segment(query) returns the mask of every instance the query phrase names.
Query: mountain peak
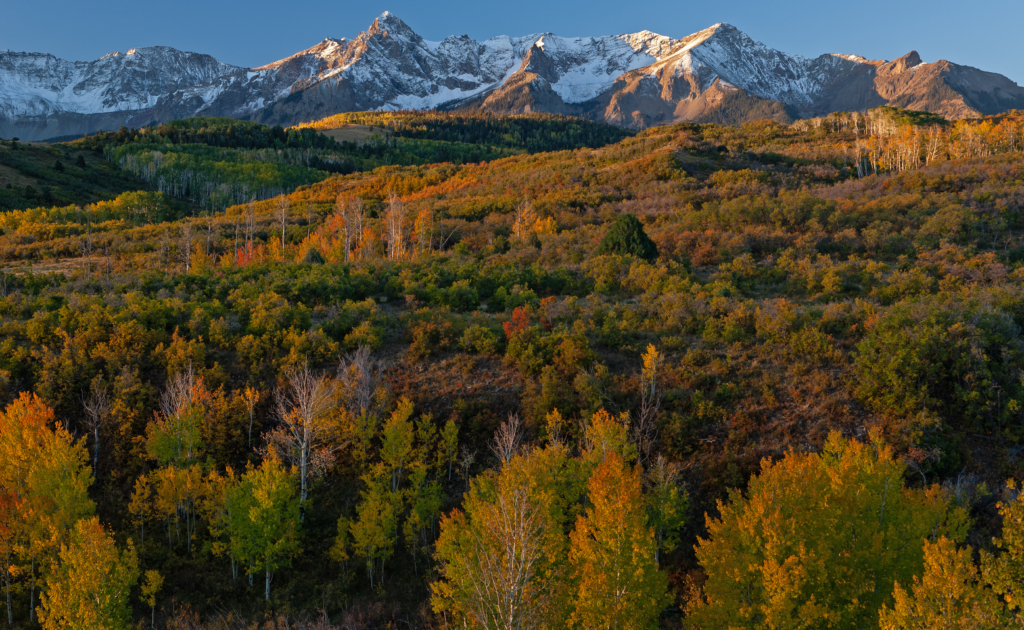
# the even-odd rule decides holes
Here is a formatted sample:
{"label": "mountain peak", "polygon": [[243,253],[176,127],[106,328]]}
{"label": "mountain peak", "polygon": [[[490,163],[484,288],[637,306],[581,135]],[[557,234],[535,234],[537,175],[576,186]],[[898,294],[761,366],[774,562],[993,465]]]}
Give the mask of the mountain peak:
{"label": "mountain peak", "polygon": [[[648,31],[596,37],[564,37],[538,32],[517,37],[498,36],[479,43],[467,36],[450,36],[441,41],[426,41],[390,10],[382,12],[356,39],[326,38],[313,47],[260,68],[245,69],[225,64],[210,56],[163,47],[142,47],[110,54],[97,61],[70,62],[42,53],[0,53],[0,135],[36,139],[199,115],[226,116],[286,125],[339,112],[384,109],[478,108],[497,113],[539,111],[595,117],[618,125],[643,126],[686,120],[754,120],[753,116],[782,120],[895,103],[956,118],[1024,108],[1024,89],[1001,76],[943,62],[924,64],[915,50],[894,61],[870,61],[855,55],[823,55],[813,58],[786,54],[757,41],[732,24],[720,22],[678,39]],[[722,95],[742,91],[726,103]]]}
{"label": "mountain peak", "polygon": [[385,34],[397,38],[414,39],[418,36],[407,24],[396,15],[388,11],[384,11],[381,15],[376,18],[368,31],[369,35]]}
{"label": "mountain peak", "polygon": [[901,74],[923,63],[920,56],[916,51],[913,50],[905,55],[880,67],[880,71],[892,74]]}

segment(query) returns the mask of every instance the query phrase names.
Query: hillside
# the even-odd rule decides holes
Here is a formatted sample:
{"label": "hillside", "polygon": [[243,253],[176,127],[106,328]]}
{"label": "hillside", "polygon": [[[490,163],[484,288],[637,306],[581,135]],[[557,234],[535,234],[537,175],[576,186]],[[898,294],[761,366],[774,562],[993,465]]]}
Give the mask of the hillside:
{"label": "hillside", "polygon": [[[37,156],[103,154],[126,170],[111,176],[107,192],[145,171],[147,200],[78,200],[0,213],[0,546],[17,570],[5,574],[15,627],[32,628],[31,597],[52,615],[63,584],[75,584],[76,549],[106,549],[97,561],[124,568],[123,622],[173,628],[270,628],[482,627],[478,584],[493,563],[523,554],[522,602],[507,614],[539,625],[588,627],[616,614],[644,628],[757,627],[765,615],[842,619],[842,627],[875,627],[927,570],[1017,570],[1015,519],[1024,501],[1006,480],[1021,480],[1024,239],[1021,114],[951,122],[927,113],[885,108],[781,124],[765,120],[736,126],[682,123],[635,132],[553,115],[507,118],[471,113],[357,113],[290,130],[215,118],[96,135],[64,145],[21,147]],[[227,190],[246,181],[255,165],[297,175],[260,199],[197,201],[178,214],[169,185],[187,171]],[[373,164],[365,143],[339,143],[316,132],[350,124],[389,129],[379,140],[418,159],[412,163]],[[985,576],[962,579],[1003,628],[1016,613]],[[414,148],[429,141],[452,151],[469,144],[488,159],[433,162]],[[334,172],[296,165],[299,155],[365,160],[357,170]],[[637,576],[626,603],[616,609],[603,595],[616,572]],[[44,533],[9,505],[30,506],[54,525]],[[762,594],[772,585],[790,589],[786,607]],[[757,606],[745,608],[740,580],[754,590]],[[186,159],[198,161],[173,173],[159,169]]]}

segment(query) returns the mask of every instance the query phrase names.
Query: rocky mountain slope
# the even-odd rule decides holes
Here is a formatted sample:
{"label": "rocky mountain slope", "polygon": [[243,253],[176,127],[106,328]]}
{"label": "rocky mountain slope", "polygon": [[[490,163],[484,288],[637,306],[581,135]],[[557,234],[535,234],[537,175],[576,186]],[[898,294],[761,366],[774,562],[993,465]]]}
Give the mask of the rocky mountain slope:
{"label": "rocky mountain slope", "polygon": [[1003,76],[944,61],[924,64],[915,51],[892,62],[868,60],[854,55],[827,54],[812,59],[784,54],[754,40],[729,24],[719,24],[678,40],[647,31],[617,36],[564,38],[548,33],[516,37],[501,36],[478,43],[467,36],[449,37],[439,42],[426,41],[397,17],[385,12],[353,40],[331,39],[273,64],[251,69],[229,66],[208,56],[161,47],[111,54],[93,62],[68,62],[44,54],[0,52],[0,136],[30,140],[132,125],[136,126],[196,115],[237,117],[285,126],[346,111],[381,109],[468,108],[503,113],[551,112],[578,115],[626,126],[641,127],[683,120],[737,122],[767,118],[784,120],[889,104],[960,118],[1024,108],[1024,89]]}

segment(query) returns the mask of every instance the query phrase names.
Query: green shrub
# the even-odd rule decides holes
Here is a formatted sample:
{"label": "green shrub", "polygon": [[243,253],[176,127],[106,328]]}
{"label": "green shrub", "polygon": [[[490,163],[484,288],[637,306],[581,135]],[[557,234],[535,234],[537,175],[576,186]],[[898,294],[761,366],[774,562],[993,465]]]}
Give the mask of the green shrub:
{"label": "green shrub", "polygon": [[654,260],[659,256],[656,244],[648,236],[639,220],[633,214],[623,214],[618,216],[601,242],[596,252],[598,254],[609,254],[628,255],[647,260]]}
{"label": "green shrub", "polygon": [[501,335],[495,331],[484,326],[476,325],[467,328],[463,334],[460,344],[465,351],[482,354],[496,354],[500,348],[501,342]]}
{"label": "green shrub", "polygon": [[470,280],[461,280],[456,282],[447,290],[446,301],[447,305],[456,311],[465,312],[472,311],[478,308],[480,302],[478,292],[470,284]]}
{"label": "green shrub", "polygon": [[[1019,406],[1024,397],[1024,388],[1019,377],[1019,367],[1024,359],[1024,347],[1016,323],[1007,315],[995,309],[929,299],[896,307],[870,327],[866,337],[859,345],[855,365],[859,379],[856,392],[867,405],[879,412],[899,417],[934,414],[951,423],[973,425],[977,429],[1004,428],[1019,415]],[[1018,416],[1013,425],[1020,425]]]}

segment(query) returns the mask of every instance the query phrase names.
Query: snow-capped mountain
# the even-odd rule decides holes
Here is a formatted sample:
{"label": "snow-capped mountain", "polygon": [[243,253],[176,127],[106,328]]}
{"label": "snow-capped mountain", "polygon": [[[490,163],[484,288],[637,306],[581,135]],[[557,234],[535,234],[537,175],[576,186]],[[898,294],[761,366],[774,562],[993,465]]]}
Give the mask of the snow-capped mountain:
{"label": "snow-capped mountain", "polygon": [[439,42],[425,40],[395,15],[385,12],[353,40],[328,38],[316,46],[269,65],[250,69],[226,65],[208,56],[159,47],[110,54],[95,62],[67,62],[46,54],[0,52],[0,136],[18,136],[27,140],[163,121],[197,115],[234,117],[287,125],[346,111],[381,109],[468,108],[503,113],[552,112],[578,115],[634,127],[685,120],[732,122],[762,118],[786,119],[890,104],[927,110],[953,117],[976,116],[1024,106],[1024,89],[1002,76],[942,61],[925,65],[914,52],[894,62],[872,61],[853,55],[827,54],[812,58],[789,55],[759,43],[729,24],[719,24],[678,40],[647,31],[615,36],[565,38],[549,33],[475,41],[466,36],[451,36]]}
{"label": "snow-capped mountain", "polygon": [[241,69],[220,62],[208,55],[185,52],[165,47],[130,49],[125,53],[113,53],[91,62],[69,62],[47,54],[0,51],[0,120],[44,119],[65,114],[106,114],[147,109],[156,105],[160,97],[185,87],[207,83]]}

